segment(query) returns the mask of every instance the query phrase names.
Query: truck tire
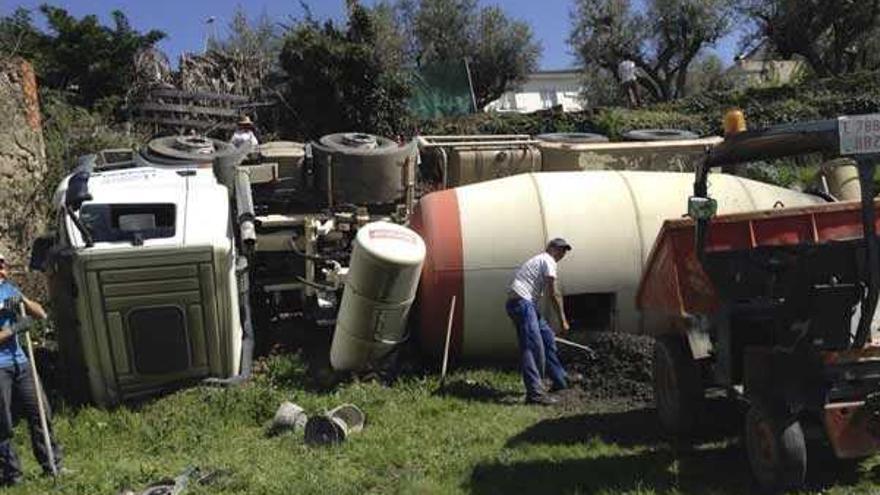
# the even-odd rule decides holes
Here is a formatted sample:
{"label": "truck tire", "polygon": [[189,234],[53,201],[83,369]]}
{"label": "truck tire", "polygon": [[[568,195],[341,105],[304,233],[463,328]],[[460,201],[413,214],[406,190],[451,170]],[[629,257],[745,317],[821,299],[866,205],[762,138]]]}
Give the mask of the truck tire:
{"label": "truck tire", "polygon": [[753,404],[747,412],[745,424],[745,440],[749,462],[754,476],[761,488],[768,491],[790,490],[800,488],[805,481],[807,461],[805,437],[800,423],[795,419],[786,418],[759,404]]}
{"label": "truck tire", "polygon": [[653,378],[655,402],[659,419],[663,428],[675,436],[686,437],[695,432],[699,415],[703,404],[703,392],[700,371],[692,355],[685,336],[680,334],[661,335],[655,339],[653,357]]}
{"label": "truck tire", "polygon": [[687,140],[700,138],[698,134],[688,131],[676,129],[641,129],[628,131],[622,134],[623,139],[627,141],[658,141],[681,140]]}
{"label": "truck tire", "polygon": [[609,141],[608,137],[600,134],[592,133],[568,132],[563,132],[559,133],[546,133],[535,136],[537,140],[548,142],[570,144],[604,143]]}

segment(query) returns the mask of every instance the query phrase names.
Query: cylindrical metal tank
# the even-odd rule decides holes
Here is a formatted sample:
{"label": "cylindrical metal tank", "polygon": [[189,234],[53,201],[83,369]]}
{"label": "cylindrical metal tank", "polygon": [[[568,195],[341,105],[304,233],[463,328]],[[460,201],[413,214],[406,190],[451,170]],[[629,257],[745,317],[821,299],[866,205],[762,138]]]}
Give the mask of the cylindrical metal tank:
{"label": "cylindrical metal tank", "polygon": [[324,136],[312,145],[314,165],[314,185],[317,190],[325,194],[328,203],[338,204],[343,203],[360,205],[383,204],[391,203],[404,197],[407,188],[414,184],[415,171],[417,163],[417,147],[415,141],[401,145],[387,138],[360,133],[338,133]]}
{"label": "cylindrical metal tank", "polygon": [[[441,353],[445,342],[447,312],[453,295],[456,299],[451,348],[453,355],[466,358],[510,358],[516,355],[516,333],[504,310],[508,285],[516,268],[531,256],[542,251],[550,238],[563,237],[575,248],[560,262],[559,275],[563,294],[601,296],[612,302],[608,310],[616,331],[639,332],[643,322],[635,307],[635,295],[645,262],[664,219],[679,218],[687,211],[687,198],[692,192],[693,174],[680,173],[595,171],[526,174],[424,195],[413,216],[413,228],[422,235],[428,250],[419,291],[420,340],[427,352]],[[775,205],[798,206],[823,202],[817,197],[741,178],[717,174],[711,177],[710,194],[717,199],[721,214],[771,208]]]}
{"label": "cylindrical metal tank", "polygon": [[858,170],[855,164],[855,161],[850,158],[843,157],[827,161],[821,165],[821,172],[825,177],[830,193],[837,199],[843,201],[856,201],[861,199],[861,188],[858,176]]}
{"label": "cylindrical metal tank", "polygon": [[561,141],[545,140],[538,136],[540,142],[539,146],[542,156],[542,171],[623,170],[665,171],[684,172],[692,171],[695,163],[705,156],[706,148],[717,145],[722,139],[717,137],[681,140],[669,140],[649,142],[591,142],[577,143]]}
{"label": "cylindrical metal tank", "polygon": [[357,233],[331,348],[331,365],[338,370],[359,370],[387,354],[393,347],[406,339],[405,331],[408,314],[415,296],[426,251],[424,242],[418,234],[402,226],[386,222],[373,222],[362,227]]}
{"label": "cylindrical metal tank", "polygon": [[450,188],[509,176],[524,173],[541,171],[541,154],[539,150],[530,146],[524,147],[501,149],[483,149],[451,148],[448,152],[448,173],[447,184]]}

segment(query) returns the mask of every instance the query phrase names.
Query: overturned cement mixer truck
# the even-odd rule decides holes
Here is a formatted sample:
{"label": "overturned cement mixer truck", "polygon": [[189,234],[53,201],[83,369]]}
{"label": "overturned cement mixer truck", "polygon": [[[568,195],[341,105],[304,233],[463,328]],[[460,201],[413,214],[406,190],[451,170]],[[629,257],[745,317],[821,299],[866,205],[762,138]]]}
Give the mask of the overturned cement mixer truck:
{"label": "overturned cement mixer truck", "polygon": [[[361,327],[340,321],[340,339],[334,357],[341,368],[363,366],[361,361],[374,358],[384,347],[361,344],[356,335],[370,325],[368,343],[376,336],[390,348],[401,338],[424,258],[424,244],[416,234],[401,226],[413,205],[416,145],[363,134],[332,134],[306,146],[288,142],[268,143],[248,155],[219,140],[192,136],[155,138],[138,151],[110,150],[81,158],[78,167],[60,183],[53,203],[57,211],[55,231],[36,241],[30,265],[47,271],[66,389],[73,400],[109,405],[207,379],[217,383],[236,383],[251,374],[255,327],[327,328],[326,335],[337,323],[340,303]],[[358,263],[351,272],[350,290],[343,295],[353,249]],[[356,337],[344,339],[347,330]]]}
{"label": "overturned cement mixer truck", "polygon": [[[694,179],[687,173],[605,170],[534,173],[538,170],[571,170],[569,163],[588,169],[597,156],[606,168],[605,154],[692,148],[701,154],[718,139],[667,142],[653,146],[618,143],[578,144],[560,165],[558,153],[542,157],[538,140],[523,136],[419,139],[424,156],[440,150],[441,188],[480,180],[484,182],[418,196],[432,185],[417,179],[419,147],[365,134],[331,134],[307,145],[289,142],[266,143],[247,155],[220,141],[195,136],[154,138],[139,150],[108,150],[82,159],[78,168],[61,182],[54,202],[57,210],[56,231],[35,243],[31,267],[47,271],[66,388],[73,399],[113,404],[195,382],[236,383],[250,375],[256,334],[313,335],[333,343],[323,359],[339,370],[359,369],[380,359],[414,333],[428,354],[441,354],[449,333],[451,359],[515,357],[515,333],[503,310],[506,284],[514,267],[543,247],[549,237],[563,235],[578,247],[561,265],[561,285],[571,313],[598,328],[634,332],[645,326],[633,300],[647,254],[663,220],[684,214],[682,198]],[[815,196],[720,174],[712,186],[729,212],[812,204],[823,200]],[[407,322],[418,287],[418,317]],[[449,307],[455,295],[455,310],[449,327]]]}

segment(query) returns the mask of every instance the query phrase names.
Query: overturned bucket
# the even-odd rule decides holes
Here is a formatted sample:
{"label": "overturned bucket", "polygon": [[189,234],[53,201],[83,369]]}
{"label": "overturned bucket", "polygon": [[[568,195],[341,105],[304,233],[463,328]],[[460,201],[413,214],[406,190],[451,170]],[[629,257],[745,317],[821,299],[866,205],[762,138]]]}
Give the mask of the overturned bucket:
{"label": "overturned bucket", "polygon": [[306,414],[303,408],[298,405],[291,402],[286,401],[281,404],[276,412],[269,430],[269,434],[278,434],[286,430],[295,430],[304,428],[309,418]]}
{"label": "overturned bucket", "polygon": [[365,415],[358,407],[352,404],[344,404],[333,409],[322,415],[310,417],[305,426],[305,443],[315,445],[329,445],[342,443],[352,433],[357,433],[363,429],[365,421]]}

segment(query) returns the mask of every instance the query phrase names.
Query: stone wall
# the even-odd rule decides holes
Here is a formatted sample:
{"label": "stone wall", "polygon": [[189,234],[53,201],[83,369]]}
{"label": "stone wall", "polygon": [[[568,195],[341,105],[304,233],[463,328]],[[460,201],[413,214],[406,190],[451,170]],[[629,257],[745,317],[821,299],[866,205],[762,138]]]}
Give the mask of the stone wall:
{"label": "stone wall", "polygon": [[13,278],[24,286],[39,284],[40,277],[26,274],[30,246],[34,238],[44,232],[48,208],[45,196],[47,167],[35,74],[31,65],[22,59],[0,60],[0,145],[0,250],[12,264]]}

